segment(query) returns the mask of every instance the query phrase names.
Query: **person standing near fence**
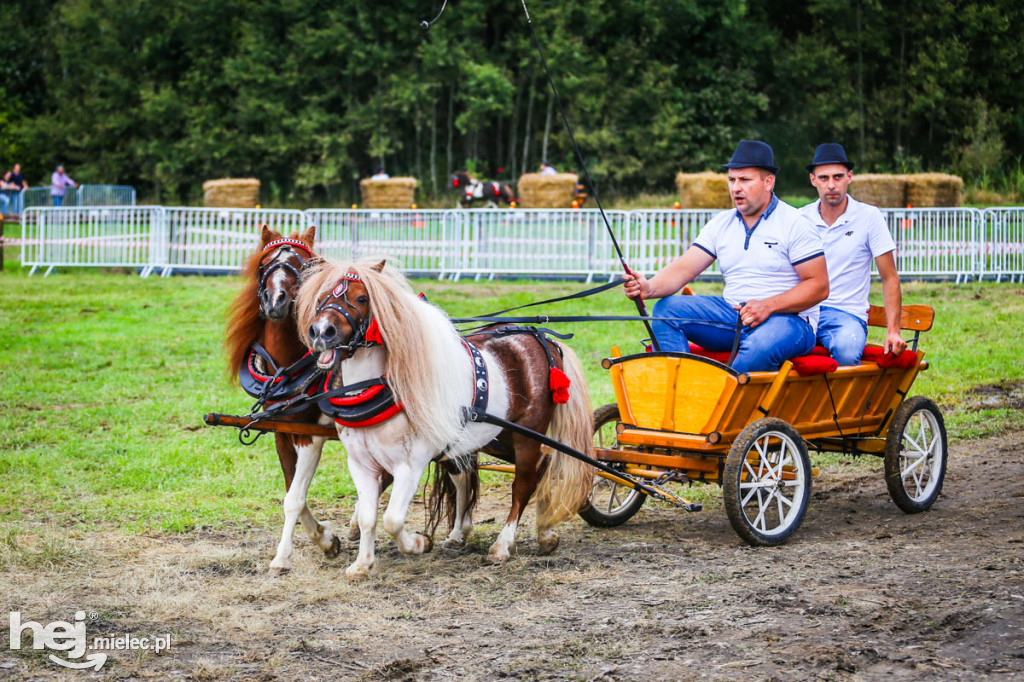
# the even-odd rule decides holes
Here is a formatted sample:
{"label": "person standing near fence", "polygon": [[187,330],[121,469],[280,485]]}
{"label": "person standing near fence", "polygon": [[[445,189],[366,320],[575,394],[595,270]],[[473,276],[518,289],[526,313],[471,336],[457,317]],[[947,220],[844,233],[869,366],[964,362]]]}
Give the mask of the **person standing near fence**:
{"label": "person standing near fence", "polygon": [[65,173],[65,169],[63,165],[58,165],[55,172],[51,175],[51,194],[54,207],[62,207],[66,189],[69,186],[77,188],[78,184]]}
{"label": "person standing near fence", "polygon": [[12,170],[11,181],[19,191],[25,189],[29,189],[29,184],[25,181],[20,164],[15,163]]}
{"label": "person standing near fence", "polygon": [[854,164],[847,158],[845,150],[839,143],[824,143],[817,147],[813,162],[806,167],[810,173],[810,181],[819,194],[819,200],[803,208],[803,212],[817,227],[823,240],[829,276],[830,295],[821,305],[816,341],[828,349],[840,366],[859,365],[866,341],[872,257],[881,276],[887,329],[883,352],[898,355],[908,346],[899,333],[902,304],[901,287],[894,256],[896,245],[878,208],[858,201],[848,195]]}
{"label": "person standing near fence", "polygon": [[9,170],[4,172],[2,178],[0,178],[0,214],[6,214],[10,212],[11,198],[17,196],[18,187],[12,182],[12,172]]}

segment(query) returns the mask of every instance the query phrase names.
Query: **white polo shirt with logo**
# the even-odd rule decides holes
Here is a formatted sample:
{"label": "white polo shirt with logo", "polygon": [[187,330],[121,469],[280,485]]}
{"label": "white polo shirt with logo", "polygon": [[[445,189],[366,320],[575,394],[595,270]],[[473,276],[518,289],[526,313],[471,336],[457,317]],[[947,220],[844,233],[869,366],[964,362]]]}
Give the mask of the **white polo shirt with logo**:
{"label": "white polo shirt with logo", "polygon": [[816,227],[823,241],[829,275],[830,295],[821,305],[838,309],[855,316],[866,322],[868,317],[871,263],[873,259],[895,250],[896,246],[883,215],[877,207],[857,201],[848,195],[847,210],[829,227],[820,214],[820,200],[803,208],[802,212]]}
{"label": "white polo shirt with logo", "polygon": [[[794,266],[821,256],[824,252],[821,236],[812,223],[799,210],[773,196],[771,202],[754,227],[748,230],[741,214],[736,210],[724,211],[714,216],[704,227],[692,244],[718,260],[725,282],[723,296],[730,305],[737,305],[752,300],[759,300],[787,292],[802,281]],[[816,305],[799,313],[816,333],[820,307]]]}

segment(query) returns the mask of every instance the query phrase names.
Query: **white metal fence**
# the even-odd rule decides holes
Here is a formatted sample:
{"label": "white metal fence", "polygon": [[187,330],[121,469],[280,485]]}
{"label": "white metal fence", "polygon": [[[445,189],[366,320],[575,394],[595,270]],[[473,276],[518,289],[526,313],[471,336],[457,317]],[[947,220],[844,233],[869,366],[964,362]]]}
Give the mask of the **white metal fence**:
{"label": "white metal fence", "polygon": [[[131,206],[136,206],[136,191],[134,187],[122,185],[81,185],[77,187],[66,187],[62,207]],[[0,195],[5,196],[7,201],[0,200],[0,213],[19,214],[26,209],[34,207],[53,207],[53,199],[50,186],[40,186],[17,191],[11,190],[0,190]]]}
{"label": "white metal fence", "polygon": [[[167,207],[78,207],[60,209],[31,207],[24,212],[21,262],[32,269],[76,266],[135,267],[145,275],[157,270],[166,275],[176,271],[237,271],[255,247],[261,223],[285,234],[317,225],[317,249],[332,259],[382,255],[398,260],[407,272],[443,276],[550,275],[610,277],[622,272],[608,234],[597,210],[310,210],[210,209]],[[882,209],[898,247],[897,266],[903,277],[950,278],[959,281],[984,278],[1024,280],[1024,207],[1012,208]],[[641,210],[606,212],[630,266],[647,273],[656,272],[684,252],[715,210]],[[705,274],[716,276],[717,268]]]}

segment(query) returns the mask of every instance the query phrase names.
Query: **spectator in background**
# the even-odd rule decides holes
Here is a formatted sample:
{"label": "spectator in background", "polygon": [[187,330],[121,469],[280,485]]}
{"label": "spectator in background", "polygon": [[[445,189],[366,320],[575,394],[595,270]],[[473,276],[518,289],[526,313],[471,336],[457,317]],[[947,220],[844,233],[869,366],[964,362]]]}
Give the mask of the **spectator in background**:
{"label": "spectator in background", "polygon": [[9,170],[4,172],[2,178],[0,178],[0,214],[7,214],[9,211],[12,193],[19,191],[19,189],[12,181],[12,172]]}
{"label": "spectator in background", "polygon": [[65,173],[65,169],[63,165],[58,165],[55,172],[51,175],[51,194],[54,207],[61,207],[64,199],[66,188],[70,186],[78,188],[78,184],[74,181]]}
{"label": "spectator in background", "polygon": [[25,180],[22,171],[21,164],[15,163],[11,172],[11,177],[10,181],[15,185],[18,190],[27,189],[30,187]]}
{"label": "spectator in background", "polygon": [[375,181],[381,181],[390,179],[390,175],[386,171],[384,165],[378,165],[374,170],[374,175],[371,176],[370,180]]}
{"label": "spectator in background", "polygon": [[553,175],[559,173],[554,167],[545,162],[540,163],[540,174],[545,175]]}
{"label": "spectator in background", "polygon": [[18,190],[26,189],[30,187],[27,182],[25,182],[20,164],[14,163],[10,181],[15,185]]}

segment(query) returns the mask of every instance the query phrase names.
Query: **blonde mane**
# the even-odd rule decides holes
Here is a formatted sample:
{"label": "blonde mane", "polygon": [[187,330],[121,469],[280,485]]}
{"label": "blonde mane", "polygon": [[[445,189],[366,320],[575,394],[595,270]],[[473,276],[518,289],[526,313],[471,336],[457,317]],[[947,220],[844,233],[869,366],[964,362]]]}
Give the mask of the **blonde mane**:
{"label": "blonde mane", "polygon": [[307,276],[296,300],[296,311],[300,335],[307,347],[311,346],[308,330],[316,315],[317,304],[345,273],[356,273],[366,288],[370,299],[370,313],[377,320],[386,352],[385,372],[396,398],[404,404],[406,414],[417,434],[440,450],[457,440],[463,428],[462,403],[452,385],[452,363],[466,357],[459,336],[444,312],[435,306],[419,299],[402,273],[387,264],[380,273],[372,266],[379,265],[379,259],[363,259],[347,263],[325,261]]}

